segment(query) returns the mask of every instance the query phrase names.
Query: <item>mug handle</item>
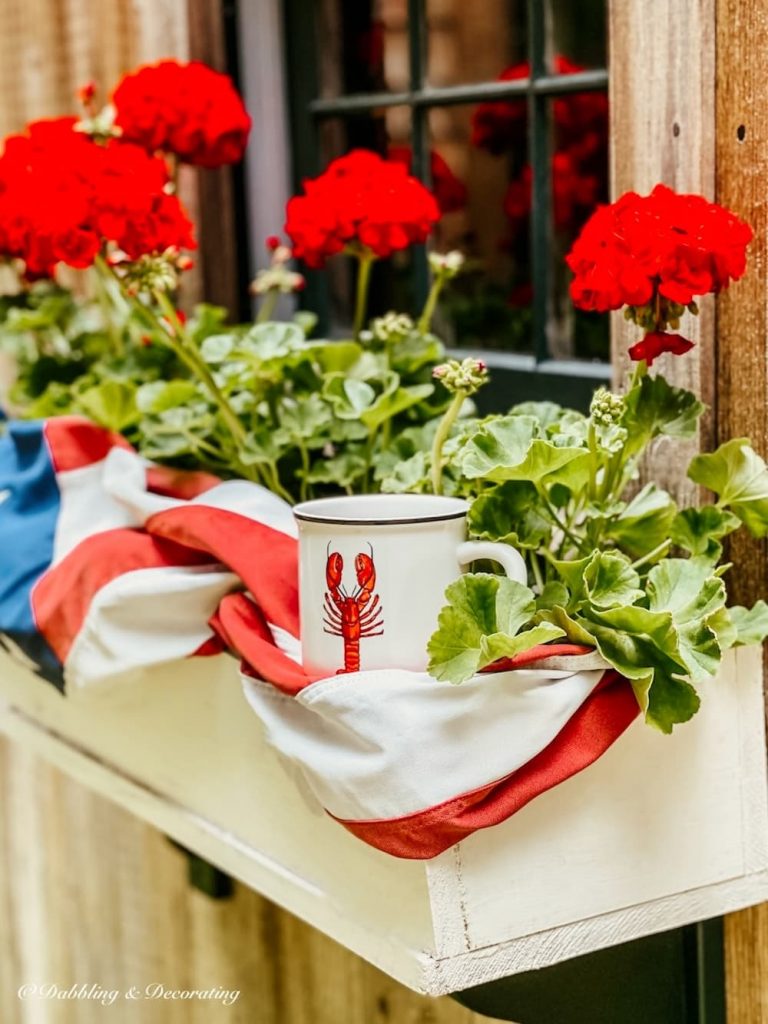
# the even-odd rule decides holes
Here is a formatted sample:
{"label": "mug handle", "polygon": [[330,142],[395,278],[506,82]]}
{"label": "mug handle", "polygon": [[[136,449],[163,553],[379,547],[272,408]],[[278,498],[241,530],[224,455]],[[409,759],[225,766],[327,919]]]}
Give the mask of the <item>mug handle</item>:
{"label": "mug handle", "polygon": [[457,558],[460,566],[464,566],[475,560],[488,559],[499,563],[504,569],[507,577],[527,586],[528,579],[527,568],[524,560],[518,551],[507,544],[495,542],[481,541],[466,541],[459,545],[457,552]]}

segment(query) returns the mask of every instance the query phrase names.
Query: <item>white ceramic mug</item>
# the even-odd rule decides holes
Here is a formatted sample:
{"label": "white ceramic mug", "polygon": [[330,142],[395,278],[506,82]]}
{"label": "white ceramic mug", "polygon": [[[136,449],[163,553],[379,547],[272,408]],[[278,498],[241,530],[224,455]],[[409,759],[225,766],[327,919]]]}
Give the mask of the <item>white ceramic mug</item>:
{"label": "white ceramic mug", "polygon": [[400,668],[424,671],[427,665],[427,642],[437,627],[438,614],[445,602],[444,590],[472,560],[490,559],[501,564],[509,578],[527,583],[526,566],[520,554],[507,544],[466,540],[468,502],[455,498],[408,494],[347,496],[313,500],[296,505],[294,511],[299,531],[301,660],[310,672],[326,675],[367,669]]}

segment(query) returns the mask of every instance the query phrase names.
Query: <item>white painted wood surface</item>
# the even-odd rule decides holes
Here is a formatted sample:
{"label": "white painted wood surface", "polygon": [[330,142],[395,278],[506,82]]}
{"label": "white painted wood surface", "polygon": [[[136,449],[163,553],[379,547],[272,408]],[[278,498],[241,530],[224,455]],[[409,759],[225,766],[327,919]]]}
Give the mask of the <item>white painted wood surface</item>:
{"label": "white painted wood surface", "polygon": [[708,685],[700,716],[669,739],[637,722],[597,764],[531,803],[506,823],[479,833],[429,863],[399,861],[363,845],[325,816],[299,789],[290,771],[263,742],[260,726],[242,698],[234,662],[225,657],[188,662],[148,673],[141,681],[94,696],[66,699],[6,657],[0,664],[0,729],[92,788],[135,813],[415,989],[435,996],[768,899],[768,829],[760,651],[743,651],[731,656],[719,680]]}

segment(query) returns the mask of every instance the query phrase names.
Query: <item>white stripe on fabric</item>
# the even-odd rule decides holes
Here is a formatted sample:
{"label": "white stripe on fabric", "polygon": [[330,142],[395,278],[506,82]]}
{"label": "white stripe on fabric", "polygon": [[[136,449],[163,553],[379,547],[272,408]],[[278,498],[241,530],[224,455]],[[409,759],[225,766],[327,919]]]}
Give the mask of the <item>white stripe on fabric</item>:
{"label": "white stripe on fabric", "polygon": [[54,540],[53,564],[57,563],[86,538],[107,530],[140,526],[143,521],[130,506],[107,490],[104,484],[109,474],[107,467],[115,464],[114,456],[118,455],[122,457],[119,461],[120,470],[126,487],[144,487],[145,471],[143,460],[132,453],[122,450],[113,450],[106,459],[80,468],[58,472],[56,476],[60,494],[60,506]]}
{"label": "white stripe on fabric", "polygon": [[146,469],[151,464],[136,454],[116,447],[110,451],[104,463],[102,487],[113,499],[131,515],[133,525],[143,525],[151,516],[174,508],[202,506],[221,509],[241,515],[293,537],[298,535],[291,508],[284,500],[260,485],[244,480],[224,481],[190,500],[154,494],[147,490]]}
{"label": "white stripe on fabric", "polygon": [[190,656],[212,635],[207,622],[225,595],[241,586],[239,577],[218,567],[194,566],[190,567],[155,567],[127,572],[109,582],[98,591],[91,604],[84,624],[73,643],[65,668],[66,691],[92,689],[118,681],[125,681],[138,669]]}
{"label": "white stripe on fabric", "polygon": [[570,673],[529,669],[477,676],[460,686],[438,682],[427,675],[400,670],[379,670],[338,676],[311,684],[295,697],[286,697],[269,684],[242,676],[245,697],[266,728],[267,741],[302,768],[310,788],[330,813],[347,820],[389,819],[422,811],[506,777],[547,747],[599,683],[603,670]]}
{"label": "white stripe on fabric", "polygon": [[286,656],[290,658],[298,664],[302,663],[300,640],[287,630],[272,623],[268,622],[267,624],[271,632],[274,643]]}

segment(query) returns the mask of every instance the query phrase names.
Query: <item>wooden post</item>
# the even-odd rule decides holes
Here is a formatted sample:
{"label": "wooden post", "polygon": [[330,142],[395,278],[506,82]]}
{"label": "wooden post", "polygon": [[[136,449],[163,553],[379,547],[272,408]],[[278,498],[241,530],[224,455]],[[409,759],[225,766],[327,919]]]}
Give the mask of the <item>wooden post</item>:
{"label": "wooden post", "polygon": [[[630,188],[644,193],[659,180],[679,190],[697,191],[730,207],[750,222],[757,236],[750,249],[750,269],[745,278],[719,298],[716,311],[712,302],[704,303],[700,320],[683,324],[683,333],[698,342],[697,349],[683,359],[666,358],[660,367],[669,380],[697,391],[711,407],[697,443],[705,448],[730,437],[748,436],[764,457],[768,449],[768,381],[766,351],[767,310],[768,84],[760,57],[768,45],[768,0],[615,0],[610,6],[613,191],[617,195]],[[729,1024],[768,1024],[768,905],[728,916],[725,929]],[[768,567],[765,544],[738,537],[730,549],[736,567],[729,575],[729,589],[734,601],[748,603],[768,594]],[[653,454],[654,475],[679,497],[693,496],[683,471],[689,454],[676,445],[674,458],[659,445]],[[626,346],[637,330],[617,317],[614,332],[614,358],[618,380],[626,374]]]}
{"label": "wooden post", "polygon": [[[717,61],[716,168],[718,201],[733,209],[751,224],[756,234],[750,249],[749,270],[745,278],[719,299],[717,311],[717,432],[720,440],[747,435],[764,458],[768,452],[768,364],[766,347],[768,274],[768,214],[768,84],[761,55],[768,44],[768,1],[717,0]],[[768,1024],[768,904],[727,917],[725,931],[729,1024]],[[739,537],[731,544],[730,555],[737,568],[729,574],[729,587],[738,603],[749,603],[768,594],[768,554],[765,543]]]}

